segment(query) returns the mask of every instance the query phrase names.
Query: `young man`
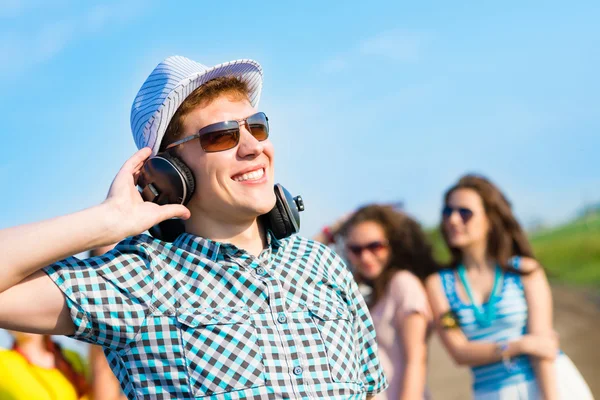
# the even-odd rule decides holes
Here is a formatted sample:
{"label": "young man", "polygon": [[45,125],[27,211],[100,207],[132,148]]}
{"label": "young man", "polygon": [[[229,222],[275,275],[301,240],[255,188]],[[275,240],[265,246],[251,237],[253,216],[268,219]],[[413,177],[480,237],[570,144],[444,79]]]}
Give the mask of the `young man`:
{"label": "young man", "polygon": [[[128,398],[176,399],[202,397],[212,398],[361,399],[383,391],[387,385],[378,361],[373,324],[351,275],[339,257],[321,244],[294,235],[278,241],[257,219],[274,208],[274,149],[268,138],[268,119],[256,110],[262,87],[262,68],[252,60],[239,60],[210,68],[182,57],[170,57],[157,66],[140,90],[133,104],[131,124],[139,151],[120,169],[103,204],[55,219],[0,231],[0,328],[68,335],[102,346]],[[188,165],[197,185],[187,206],[144,203],[135,185],[145,159],[166,149]],[[171,244],[140,233],[161,221],[174,217],[185,219],[185,231]],[[79,260],[69,255],[121,241],[114,249],[101,256]]]}

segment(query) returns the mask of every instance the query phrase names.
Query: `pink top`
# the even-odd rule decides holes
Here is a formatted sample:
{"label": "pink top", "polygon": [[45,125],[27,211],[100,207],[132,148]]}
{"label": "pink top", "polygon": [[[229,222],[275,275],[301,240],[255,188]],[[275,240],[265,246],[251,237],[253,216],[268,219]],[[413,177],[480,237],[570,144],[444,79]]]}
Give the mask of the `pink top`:
{"label": "pink top", "polygon": [[[429,322],[426,337],[428,341],[432,331],[432,315],[425,290],[420,280],[411,272],[403,270],[394,274],[384,295],[375,305],[370,312],[373,320],[376,332],[379,358],[389,384],[388,390],[376,396],[376,400],[399,399],[402,392],[406,360],[404,352],[402,334],[399,329],[406,317],[413,313],[421,313]],[[430,399],[429,393],[426,389],[424,399]]]}

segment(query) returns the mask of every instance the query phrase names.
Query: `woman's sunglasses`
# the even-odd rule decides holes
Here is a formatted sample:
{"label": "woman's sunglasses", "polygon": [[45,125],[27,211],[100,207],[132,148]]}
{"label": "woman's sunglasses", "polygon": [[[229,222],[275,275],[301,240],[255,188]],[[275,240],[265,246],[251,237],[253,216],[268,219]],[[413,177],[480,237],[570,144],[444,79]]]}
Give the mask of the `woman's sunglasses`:
{"label": "woman's sunglasses", "polygon": [[372,253],[379,251],[388,247],[388,242],[374,241],[363,245],[347,244],[346,246],[349,252],[350,252],[357,257],[361,256],[364,250],[367,250]]}
{"label": "woman's sunglasses", "polygon": [[466,224],[473,216],[473,211],[467,208],[461,207],[454,208],[449,206],[445,206],[442,211],[442,216],[445,221],[447,220],[451,217],[454,212],[458,212],[459,215],[463,223]]}
{"label": "woman's sunglasses", "polygon": [[174,142],[167,146],[164,150],[169,149],[195,139],[199,138],[202,149],[206,152],[218,152],[232,149],[238,145],[240,138],[240,124],[244,124],[256,140],[263,141],[267,139],[269,135],[269,127],[267,115],[261,111],[244,119],[225,121],[209,125],[203,128],[196,134]]}

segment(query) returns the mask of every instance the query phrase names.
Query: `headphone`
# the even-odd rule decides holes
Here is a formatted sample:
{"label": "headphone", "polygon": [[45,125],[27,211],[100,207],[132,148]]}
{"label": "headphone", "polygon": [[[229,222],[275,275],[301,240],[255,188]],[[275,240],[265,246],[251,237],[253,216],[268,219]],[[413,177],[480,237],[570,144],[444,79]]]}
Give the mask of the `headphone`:
{"label": "headphone", "polygon": [[[137,184],[143,200],[153,202],[160,205],[171,204],[177,204],[186,205],[190,200],[195,190],[195,180],[192,172],[186,164],[179,158],[167,152],[163,152],[147,160],[141,169]],[[277,203],[271,211],[259,217],[266,229],[271,230],[277,239],[282,239],[298,232],[300,227],[300,219],[299,212],[304,211],[304,203],[301,196],[294,197],[281,184],[275,184],[274,189]],[[149,233],[155,238],[172,243],[179,234],[185,232],[183,220],[179,219],[170,219],[160,223],[149,229]]]}

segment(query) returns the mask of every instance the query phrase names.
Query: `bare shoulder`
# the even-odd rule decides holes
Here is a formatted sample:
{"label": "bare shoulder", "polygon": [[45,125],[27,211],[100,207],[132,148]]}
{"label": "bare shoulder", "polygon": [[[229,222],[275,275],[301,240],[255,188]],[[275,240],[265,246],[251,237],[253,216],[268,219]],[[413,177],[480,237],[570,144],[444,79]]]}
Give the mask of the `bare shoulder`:
{"label": "bare shoulder", "polygon": [[387,291],[391,297],[400,299],[403,298],[425,298],[427,295],[423,282],[418,277],[408,270],[398,270],[391,277]]}
{"label": "bare shoulder", "polygon": [[522,272],[521,279],[523,285],[526,293],[534,293],[540,289],[549,285],[546,275],[542,266],[537,260],[527,257],[523,257],[520,261],[519,270]]}
{"label": "bare shoulder", "polygon": [[425,286],[426,292],[433,314],[436,319],[444,312],[448,310],[450,306],[442,285],[442,281],[439,272],[436,272],[427,277],[425,281]]}
{"label": "bare shoulder", "polygon": [[428,292],[431,290],[435,290],[440,288],[441,283],[440,276],[439,272],[435,272],[427,277],[425,280],[425,286]]}
{"label": "bare shoulder", "polygon": [[396,288],[411,287],[418,287],[423,288],[423,285],[419,278],[411,272],[407,270],[400,270],[394,274],[391,280],[391,286]]}
{"label": "bare shoulder", "polygon": [[526,274],[529,274],[537,270],[541,270],[541,265],[538,261],[533,258],[527,257],[521,257],[519,263],[519,270]]}
{"label": "bare shoulder", "polygon": [[428,297],[431,303],[439,303],[437,302],[445,303],[445,299],[444,290],[442,286],[442,281],[440,277],[440,273],[436,272],[427,277],[425,281],[425,290]]}
{"label": "bare shoulder", "polygon": [[521,277],[522,283],[526,286],[546,281],[546,275],[542,266],[538,261],[532,258],[528,257],[522,257],[519,261],[519,269],[523,274]]}

